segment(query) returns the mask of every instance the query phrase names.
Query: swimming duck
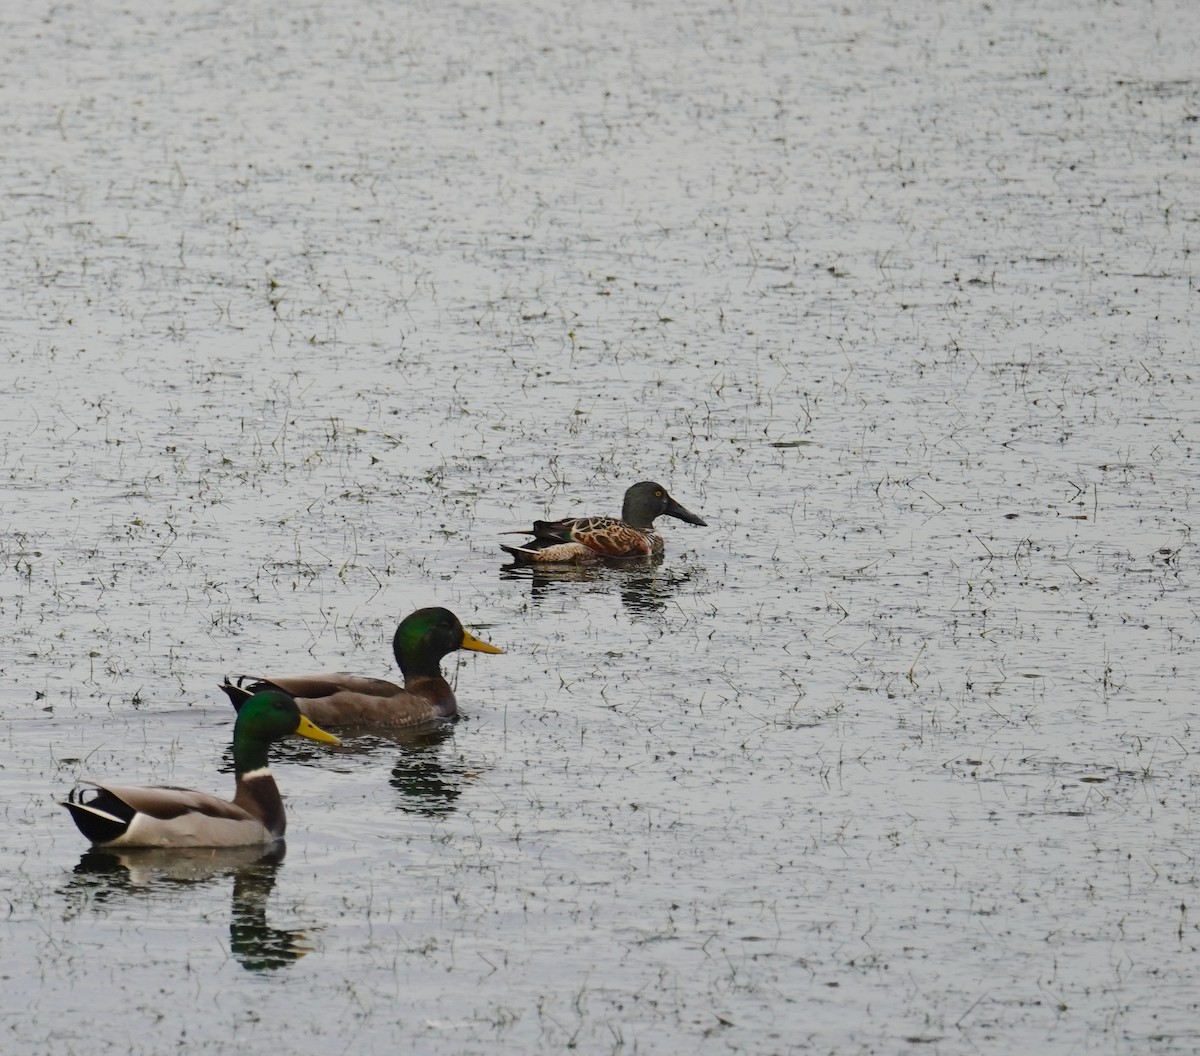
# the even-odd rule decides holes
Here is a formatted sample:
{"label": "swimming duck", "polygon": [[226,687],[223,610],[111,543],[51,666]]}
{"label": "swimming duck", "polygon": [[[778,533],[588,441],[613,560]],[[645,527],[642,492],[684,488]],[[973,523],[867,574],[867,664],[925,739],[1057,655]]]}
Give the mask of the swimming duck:
{"label": "swimming duck", "polygon": [[284,836],[286,822],[284,806],[268,764],[269,743],[293,733],[321,742],[338,745],[338,739],[315,725],[301,714],[292,697],[275,689],[252,694],[240,708],[232,736],[237,789],[232,801],[175,786],[122,786],[88,781],[89,789],[75,788],[64,803],[78,828],[96,847],[230,847],[273,844]]}
{"label": "swimming duck", "polygon": [[314,722],[332,725],[410,726],[435,720],[454,718],[458,706],[453,692],[441,673],[440,660],[449,653],[461,649],[501,655],[503,650],[468,633],[454,614],[441,607],[419,609],[401,621],[393,641],[394,656],[404,677],[404,687],[385,680],[345,673],[287,676],[230,675],[221,687],[236,708],[245,706],[241,702],[262,688],[275,687],[293,695],[301,711]]}
{"label": "swimming duck", "polygon": [[575,564],[609,558],[643,558],[660,556],[664,549],[663,539],[653,527],[656,517],[667,515],[698,526],[706,526],[706,522],[673,499],[661,484],[644,480],[626,490],[620,519],[606,516],[571,518],[554,521],[535,521],[532,528],[504,534],[531,534],[535,538],[522,547],[500,545],[519,564]]}

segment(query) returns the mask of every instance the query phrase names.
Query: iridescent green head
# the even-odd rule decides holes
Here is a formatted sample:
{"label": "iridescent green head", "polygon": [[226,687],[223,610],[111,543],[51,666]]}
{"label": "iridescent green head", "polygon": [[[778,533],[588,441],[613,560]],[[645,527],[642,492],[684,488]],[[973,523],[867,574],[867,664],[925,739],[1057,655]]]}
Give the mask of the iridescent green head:
{"label": "iridescent green head", "polygon": [[440,660],[452,651],[462,649],[495,654],[503,653],[502,649],[480,639],[466,631],[457,617],[447,609],[438,606],[417,610],[403,620],[396,631],[393,644],[397,662],[405,677],[440,675]]}
{"label": "iridescent green head", "polygon": [[292,696],[277,689],[266,689],[254,694],[244,701],[239,708],[233,735],[233,749],[236,772],[243,773],[266,766],[268,747],[272,742],[292,734],[297,734],[312,740],[336,745],[340,743],[338,739],[315,725],[301,713]]}

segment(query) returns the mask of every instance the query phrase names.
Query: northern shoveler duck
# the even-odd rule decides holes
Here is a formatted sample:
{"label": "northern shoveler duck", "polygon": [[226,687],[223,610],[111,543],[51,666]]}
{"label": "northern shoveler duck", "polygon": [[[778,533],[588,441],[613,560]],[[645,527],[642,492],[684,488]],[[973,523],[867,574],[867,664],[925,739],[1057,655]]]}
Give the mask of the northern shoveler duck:
{"label": "northern shoveler duck", "polygon": [[434,720],[454,718],[458,711],[454,693],[442,675],[439,661],[449,653],[461,649],[500,655],[505,650],[479,639],[465,630],[457,617],[444,607],[418,609],[401,622],[392,641],[396,661],[404,677],[403,687],[385,680],[345,673],[290,676],[229,675],[221,687],[237,709],[248,696],[264,688],[278,688],[294,696],[301,711],[314,722],[330,725],[412,726]]}
{"label": "northern shoveler duck", "polygon": [[625,494],[621,518],[598,516],[535,522],[532,528],[504,534],[529,534],[535,537],[523,547],[501,545],[520,564],[574,564],[612,558],[636,558],[657,557],[664,552],[663,540],[654,527],[654,520],[664,514],[695,525],[706,526],[706,522],[673,499],[661,484],[645,480],[630,487]]}
{"label": "northern shoveler duck", "polygon": [[88,782],[89,789],[75,788],[64,803],[78,828],[96,847],[237,847],[273,844],[284,836],[286,822],[284,806],[268,764],[268,745],[292,733],[317,741],[338,745],[339,740],[304,717],[290,695],[272,690],[254,694],[241,705],[232,736],[237,789],[232,802],[198,791],[169,786],[125,786]]}

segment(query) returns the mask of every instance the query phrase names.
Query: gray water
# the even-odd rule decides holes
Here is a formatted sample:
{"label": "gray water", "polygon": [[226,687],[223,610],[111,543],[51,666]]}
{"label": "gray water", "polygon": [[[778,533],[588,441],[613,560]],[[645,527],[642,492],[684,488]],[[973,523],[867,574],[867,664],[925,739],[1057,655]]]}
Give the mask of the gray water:
{"label": "gray water", "polygon": [[[0,782],[8,831],[0,856],[0,1043],[8,1053],[698,1053],[1192,1053],[1200,1046],[1197,887],[1195,494],[1198,402],[1195,342],[1199,21],[1191,3],[609,3],[34,3],[3,15],[0,357],[4,379],[0,545]],[[284,744],[273,767],[290,809],[286,856],[94,856],[56,802],[84,775],[230,791],[230,709],[215,688],[225,671],[348,669],[388,677],[397,620],[425,604],[444,604],[508,654],[447,658],[465,719],[435,738],[352,735],[341,749]],[[657,479],[709,526],[663,523],[668,555],[659,568],[543,577],[505,572],[499,533],[545,516],[617,512],[627,485]]]}

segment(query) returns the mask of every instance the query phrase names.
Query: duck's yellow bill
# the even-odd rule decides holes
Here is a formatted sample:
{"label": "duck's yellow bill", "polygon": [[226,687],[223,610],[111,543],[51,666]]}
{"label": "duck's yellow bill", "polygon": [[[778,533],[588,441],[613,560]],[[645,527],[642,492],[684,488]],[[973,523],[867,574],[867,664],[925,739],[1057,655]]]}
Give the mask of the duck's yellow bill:
{"label": "duck's yellow bill", "polygon": [[486,642],[474,636],[464,629],[460,648],[462,649],[492,654],[503,654],[504,650],[501,648]]}
{"label": "duck's yellow bill", "polygon": [[302,715],[295,733],[312,740],[333,745],[340,745],[340,740],[332,734],[318,727],[306,717]]}

